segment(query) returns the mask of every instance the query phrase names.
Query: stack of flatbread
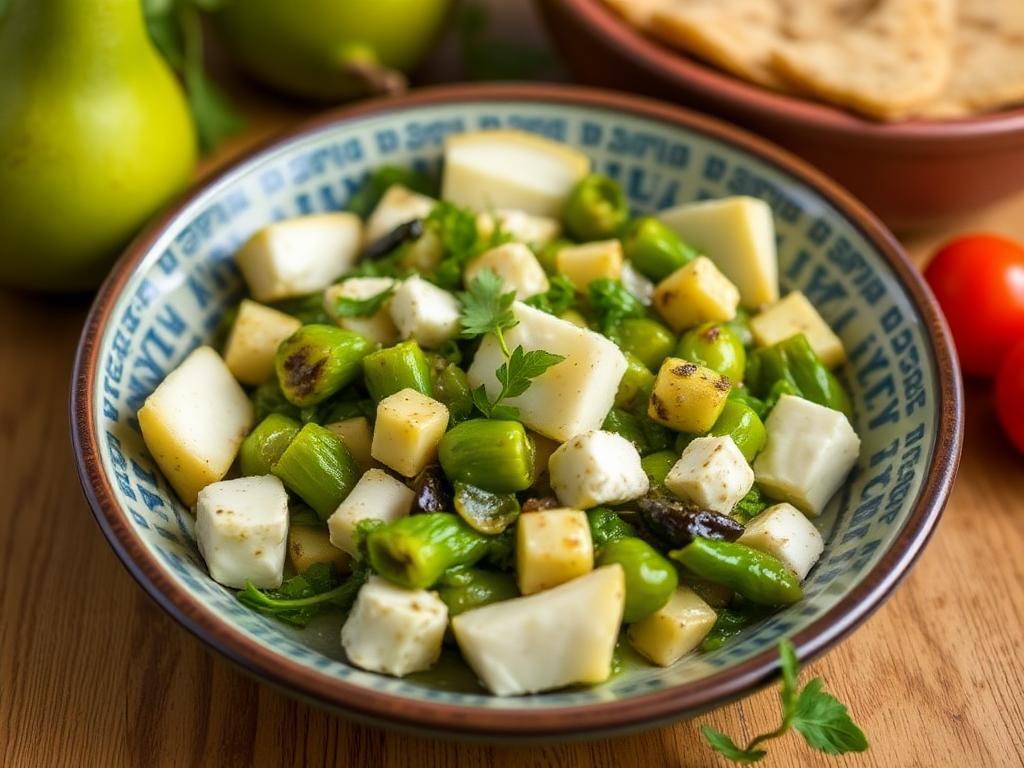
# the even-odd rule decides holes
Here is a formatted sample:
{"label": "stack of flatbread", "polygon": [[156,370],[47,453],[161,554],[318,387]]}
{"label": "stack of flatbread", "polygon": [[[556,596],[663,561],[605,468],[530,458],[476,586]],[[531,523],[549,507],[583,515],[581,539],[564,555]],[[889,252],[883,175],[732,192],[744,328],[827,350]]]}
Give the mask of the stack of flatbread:
{"label": "stack of flatbread", "polygon": [[1024,103],[1024,0],[604,0],[631,24],[671,45],[745,79],[773,89],[827,101],[875,119],[896,120],[918,117],[941,119],[962,117]]}

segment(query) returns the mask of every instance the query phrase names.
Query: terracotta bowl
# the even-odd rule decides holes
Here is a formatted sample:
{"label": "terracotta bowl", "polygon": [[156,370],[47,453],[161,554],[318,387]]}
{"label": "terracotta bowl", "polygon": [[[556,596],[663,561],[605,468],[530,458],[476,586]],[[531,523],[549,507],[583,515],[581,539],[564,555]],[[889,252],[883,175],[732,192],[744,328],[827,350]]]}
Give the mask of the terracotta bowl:
{"label": "terracotta bowl", "polygon": [[[75,451],[86,498],[111,545],[140,585],[186,629],[255,676],[291,693],[344,714],[438,735],[509,739],[602,736],[699,713],[771,682],[778,673],[777,641],[789,636],[803,660],[819,654],[863,621],[903,578],[937,521],[953,480],[961,439],[961,392],[949,339],[931,296],[893,238],[871,214],[825,177],[786,153],[739,130],[669,105],[578,87],[484,86],[433,89],[331,112],[248,156],[197,187],[134,242],[101,289],[85,329],[78,355],[71,404]],[[195,545],[192,514],[177,501],[141,441],[135,414],[149,392],[196,345],[213,337],[220,318],[243,291],[231,254],[254,230],[277,218],[341,207],[368,171],[385,163],[438,169],[444,135],[483,127],[511,127],[537,132],[581,148],[600,170],[618,176],[638,212],[678,202],[739,192],[763,196],[775,211],[783,288],[802,288],[840,335],[852,357],[841,373],[850,390],[864,450],[850,480],[817,522],[827,542],[824,555],[805,583],[805,600],[760,622],[717,651],[686,658],[666,669],[635,663],[602,685],[513,698],[487,696],[453,653],[445,655],[441,674],[393,679],[349,666],[339,641],[340,616],[323,616],[301,631],[246,609],[230,591],[211,581]]]}
{"label": "terracotta bowl", "polygon": [[962,215],[1024,188],[1024,109],[1014,109],[975,118],[951,121],[912,121],[890,124],[876,123],[826,105],[785,95],[746,82],[677,52],[640,33],[598,0],[537,0],[554,41],[572,75],[583,83],[621,89],[676,102],[729,120],[773,140],[835,177],[893,228],[906,231]]}

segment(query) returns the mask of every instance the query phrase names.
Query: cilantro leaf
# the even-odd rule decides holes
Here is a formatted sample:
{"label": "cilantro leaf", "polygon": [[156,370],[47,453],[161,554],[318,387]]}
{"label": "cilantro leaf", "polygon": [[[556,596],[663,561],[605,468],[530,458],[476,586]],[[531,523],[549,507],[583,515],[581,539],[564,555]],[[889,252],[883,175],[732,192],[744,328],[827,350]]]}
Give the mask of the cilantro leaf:
{"label": "cilantro leaf", "polygon": [[370,317],[376,314],[395,291],[395,287],[391,286],[377,294],[364,299],[358,299],[347,297],[339,297],[335,306],[335,314],[341,317]]}
{"label": "cilantro leaf", "polygon": [[559,274],[550,278],[548,291],[528,297],[524,303],[550,314],[558,316],[574,305],[576,299],[575,290],[571,282],[563,275]]}
{"label": "cilantro leaf", "polygon": [[759,761],[768,753],[764,750],[758,749],[741,749],[726,735],[704,724],[701,728],[701,733],[714,749],[731,761],[742,764],[751,764]]}
{"label": "cilantro leaf", "polygon": [[847,707],[830,694],[822,690],[823,681],[818,677],[808,683],[800,693],[796,701],[792,725],[804,738],[811,747],[827,754],[838,755],[853,751],[858,752],[868,749],[868,743],[864,734],[849,716]]}
{"label": "cilantro leaf", "polygon": [[507,362],[498,368],[496,376],[502,387],[499,399],[515,397],[524,393],[528,388],[532,380],[542,374],[549,368],[565,359],[564,356],[559,355],[542,350],[533,350],[526,352],[522,346],[517,346],[512,352]]}
{"label": "cilantro leaf", "polygon": [[622,285],[620,281],[607,278],[601,278],[590,283],[588,290],[588,301],[598,320],[598,326],[603,334],[608,335],[625,319],[642,317],[646,315],[646,310],[642,303]]}
{"label": "cilantro leaf", "polygon": [[472,338],[490,333],[497,333],[504,350],[504,340],[499,333],[503,330],[511,328],[519,324],[510,308],[515,299],[515,291],[503,292],[502,281],[493,270],[488,269],[483,271],[472,280],[467,291],[459,292],[457,296],[462,308],[460,319],[462,338]]}

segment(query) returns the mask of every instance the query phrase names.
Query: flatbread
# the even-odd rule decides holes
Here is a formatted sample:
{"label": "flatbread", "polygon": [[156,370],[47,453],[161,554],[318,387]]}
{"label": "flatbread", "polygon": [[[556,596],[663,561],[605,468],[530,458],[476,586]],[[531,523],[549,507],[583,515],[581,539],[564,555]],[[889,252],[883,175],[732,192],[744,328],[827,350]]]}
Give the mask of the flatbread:
{"label": "flatbread", "polygon": [[777,48],[772,59],[774,70],[786,80],[820,97],[875,118],[886,120],[902,119],[919,111],[942,92],[951,76],[951,49],[954,5],[952,0],[884,0],[858,23],[845,28],[829,39],[787,43]]}
{"label": "flatbread", "polygon": [[664,7],[672,4],[676,0],[604,0],[605,4],[625,19],[632,25],[641,30],[646,30],[649,26],[655,12]]}
{"label": "flatbread", "polygon": [[792,39],[826,39],[836,34],[844,27],[858,22],[878,4],[878,0],[778,0],[782,10],[782,33]]}
{"label": "flatbread", "polygon": [[664,41],[739,76],[768,87],[779,88],[784,83],[771,68],[772,55],[780,39],[781,9],[777,0],[678,0],[655,10],[648,26],[650,32]]}

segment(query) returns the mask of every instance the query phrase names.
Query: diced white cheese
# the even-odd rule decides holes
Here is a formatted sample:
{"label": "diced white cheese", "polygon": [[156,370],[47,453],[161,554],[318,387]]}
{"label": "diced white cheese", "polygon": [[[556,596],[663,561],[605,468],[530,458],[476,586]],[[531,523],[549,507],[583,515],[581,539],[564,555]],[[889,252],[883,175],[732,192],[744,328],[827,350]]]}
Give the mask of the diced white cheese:
{"label": "diced white cheese", "polygon": [[517,581],[520,592],[525,595],[551,588],[591,571],[594,563],[593,544],[587,515],[582,511],[570,509],[553,509],[521,514],[516,525],[516,567]]}
{"label": "diced white cheese", "polygon": [[438,348],[443,342],[458,336],[460,309],[457,299],[450,293],[415,275],[404,281],[395,292],[390,305],[391,316],[403,339],[413,338],[424,348]]}
{"label": "diced white cheese", "polygon": [[713,627],[717,618],[717,613],[689,587],[679,586],[665,606],[629,627],[627,637],[634,649],[654,663],[664,667],[671,665],[698,646]]}
{"label": "diced white cheese", "polygon": [[590,169],[590,159],[581,152],[566,145],[535,135],[512,130],[500,130],[454,134],[446,137],[442,191],[442,199],[478,210],[511,208],[531,214],[558,218],[573,187]]}
{"label": "diced white cheese", "polygon": [[370,299],[392,288],[396,282],[390,277],[355,277],[346,280],[327,289],[324,294],[324,308],[340,327],[359,333],[374,342],[387,346],[394,344],[399,339],[399,333],[392,319],[389,307],[391,299],[387,299],[377,311],[368,317],[344,316],[337,313],[338,300],[344,298],[359,300]]}
{"label": "diced white cheese", "polygon": [[499,210],[481,212],[477,217],[477,227],[481,237],[485,239],[493,235],[495,224],[500,226],[502,231],[512,237],[513,241],[525,244],[533,248],[540,248],[557,238],[561,233],[561,223],[556,219],[544,216],[534,216],[523,211],[508,209],[497,209]]}
{"label": "diced white cheese", "polygon": [[225,346],[224,360],[231,373],[242,383],[257,386],[267,381],[274,372],[274,359],[278,346],[302,325],[297,318],[245,298],[239,306],[237,315]]}
{"label": "diced white cheese", "polygon": [[742,305],[752,310],[777,301],[779,297],[777,261],[774,222],[769,204],[755,198],[738,196],[687,204],[659,212],[657,216],[686,242],[710,258],[739,290]]}
{"label": "diced white cheese", "polygon": [[826,366],[832,368],[842,363],[846,357],[842,342],[802,292],[794,291],[778,302],[751,318],[750,323],[751,332],[757,344],[763,346],[769,346],[798,334],[804,334],[811,347]]}
{"label": "diced white cheese", "polygon": [[619,504],[643,496],[649,489],[649,479],[642,467],[640,455],[630,441],[616,433],[600,430],[592,430],[575,436],[561,445],[552,455],[549,461],[550,484],[562,505],[579,509],[587,509],[604,504]]}
{"label": "diced white cheese", "polygon": [[555,259],[558,273],[564,274],[579,292],[586,293],[590,284],[596,280],[605,278],[615,280],[620,279],[624,261],[622,245],[620,240],[605,240],[567,246],[558,249]]}
{"label": "diced white cheese", "polygon": [[789,502],[806,514],[816,516],[821,514],[829,500],[839,488],[857,461],[861,441],[842,413],[792,395],[782,395],[765,422],[767,437],[765,448],[754,461],[753,467],[757,482],[770,497]]}
{"label": "diced white cheese", "polygon": [[738,542],[771,555],[779,560],[803,581],[824,550],[824,544],[821,534],[810,520],[796,508],[786,502],[770,507],[746,523],[744,532]]}
{"label": "diced white cheese", "polygon": [[400,184],[393,184],[383,195],[366,221],[364,236],[364,243],[368,245],[387,235],[397,227],[410,221],[425,218],[438,202],[432,198],[415,192]]}
{"label": "diced white cheese", "polygon": [[436,457],[439,444],[448,426],[449,412],[445,405],[411,388],[406,388],[383,399],[378,403],[370,456],[406,477],[414,477],[426,467]]}
{"label": "diced white cheese", "polygon": [[655,287],[654,283],[634,267],[628,260],[623,263],[620,276],[620,281],[627,291],[640,301],[645,307],[652,304]]}
{"label": "diced white cheese", "polygon": [[608,678],[621,622],[625,595],[624,573],[620,564],[611,564],[537,594],[496,603],[462,613],[452,619],[452,628],[462,654],[486,687],[498,696],[528,694],[552,689],[575,683],[598,683]]}
{"label": "diced white cheese", "polygon": [[235,588],[244,588],[248,580],[260,588],[272,588],[281,585],[287,544],[289,516],[287,494],[282,483],[276,476],[245,477],[214,483],[204,488],[198,495],[195,532],[198,548],[207,564],[211,577],[222,585]]}
{"label": "diced white cheese", "polygon": [[429,669],[438,660],[447,624],[448,613],[446,604],[432,591],[403,589],[378,576],[371,576],[361,588],[354,605],[341,631],[341,642],[349,661],[356,666],[366,670],[400,677],[418,671]]}
{"label": "diced white cheese", "polygon": [[471,262],[465,269],[463,279],[467,286],[481,273],[486,270],[492,270],[500,279],[505,291],[515,291],[516,298],[522,300],[534,295],[548,290],[549,282],[546,273],[529,247],[521,243],[505,243],[485,252]]}
{"label": "diced white cheese", "polygon": [[271,302],[324,290],[355,264],[358,257],[362,234],[362,222],[355,214],[342,212],[318,214],[288,219],[273,223],[256,232],[235,254],[235,260],[240,269],[254,299],[261,302]]}
{"label": "diced white cheese", "polygon": [[[503,402],[519,409],[521,421],[533,430],[558,441],[563,441],[589,430],[599,428],[613,405],[618,385],[627,365],[625,358],[617,346],[605,337],[517,301],[512,308],[519,324],[503,333],[510,350],[520,345],[527,351],[540,349],[564,356],[564,360],[558,363],[533,380],[526,392]],[[481,344],[467,373],[472,387],[484,385],[490,398],[495,398],[500,388],[495,372],[505,359],[494,335],[487,335]]]}
{"label": "diced white cheese", "polygon": [[701,436],[690,442],[665,479],[665,486],[681,499],[691,501],[703,508],[729,515],[737,502],[749,492],[754,482],[754,473],[731,436]]}
{"label": "diced white cheese", "polygon": [[252,403],[219,356],[210,346],[196,348],[174,371],[165,378],[147,399],[137,415],[146,447],[185,505],[192,506],[202,488],[224,477],[234,460],[242,441],[252,426],[254,417]]}
{"label": "diced white cheese", "polygon": [[355,534],[357,524],[364,519],[376,519],[389,523],[409,514],[415,497],[414,492],[404,484],[380,469],[370,469],[365,472],[349,494],[327,521],[331,544],[354,557],[358,556]]}

